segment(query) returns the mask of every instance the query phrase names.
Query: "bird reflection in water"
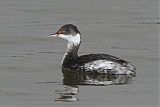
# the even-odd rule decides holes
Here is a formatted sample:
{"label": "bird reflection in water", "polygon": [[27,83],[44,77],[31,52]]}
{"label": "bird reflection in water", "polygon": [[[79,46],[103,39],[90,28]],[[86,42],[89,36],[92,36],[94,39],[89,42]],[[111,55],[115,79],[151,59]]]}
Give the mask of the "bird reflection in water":
{"label": "bird reflection in water", "polygon": [[60,96],[53,101],[71,102],[77,102],[78,100],[77,95],[79,91],[79,85],[85,85],[100,86],[117,85],[130,84],[132,80],[133,77],[135,77],[135,75],[119,75],[105,74],[93,73],[81,72],[73,71],[66,69],[62,69],[63,77],[63,85],[65,85],[64,89],[62,90],[53,90],[51,91]]}
{"label": "bird reflection in water", "polygon": [[54,92],[54,93],[59,95],[60,96],[53,101],[56,101],[69,102],[77,102],[78,100],[79,99],[75,96],[77,95],[79,91],[79,87],[77,86],[66,86],[65,85],[64,90],[53,90],[50,92]]}

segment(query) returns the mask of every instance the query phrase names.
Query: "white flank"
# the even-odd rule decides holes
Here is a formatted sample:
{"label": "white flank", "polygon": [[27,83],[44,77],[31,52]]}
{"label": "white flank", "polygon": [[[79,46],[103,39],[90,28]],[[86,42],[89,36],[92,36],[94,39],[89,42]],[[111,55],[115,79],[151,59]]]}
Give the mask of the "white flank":
{"label": "white flank", "polygon": [[109,69],[110,73],[119,74],[132,74],[133,72],[128,68],[118,63],[112,61],[102,60],[98,60],[91,62],[87,63],[84,65],[84,69],[87,71],[96,71],[100,73],[107,73],[107,72]]}
{"label": "white flank", "polygon": [[114,65],[115,66],[114,62],[110,61],[102,60],[97,60],[95,61],[84,64],[86,65],[83,66],[89,70],[96,70],[101,68],[106,69],[113,69]]}

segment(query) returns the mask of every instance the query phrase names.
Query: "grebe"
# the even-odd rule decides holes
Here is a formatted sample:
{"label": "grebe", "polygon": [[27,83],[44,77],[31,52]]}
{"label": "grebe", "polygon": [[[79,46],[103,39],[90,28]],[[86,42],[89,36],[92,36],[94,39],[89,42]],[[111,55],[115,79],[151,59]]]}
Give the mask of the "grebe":
{"label": "grebe", "polygon": [[67,50],[62,61],[62,68],[64,68],[72,70],[87,72],[93,73],[97,73],[114,74],[130,74],[135,75],[136,73],[136,68],[129,62],[114,56],[106,54],[91,54],[80,56],[79,57],[77,53],[81,42],[81,34],[80,32],[75,25],[69,24],[67,24],[63,26],[55,33],[50,35],[49,37],[58,37],[64,39],[68,41],[67,48]]}

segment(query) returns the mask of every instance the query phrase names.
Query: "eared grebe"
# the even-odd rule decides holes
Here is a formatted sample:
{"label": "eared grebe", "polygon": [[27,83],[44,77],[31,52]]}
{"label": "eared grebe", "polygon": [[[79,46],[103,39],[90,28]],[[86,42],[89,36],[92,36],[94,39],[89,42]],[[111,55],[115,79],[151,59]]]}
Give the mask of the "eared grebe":
{"label": "eared grebe", "polygon": [[72,70],[88,72],[95,73],[115,74],[130,74],[135,75],[136,73],[136,68],[129,62],[111,55],[105,54],[91,54],[80,56],[79,57],[77,53],[81,42],[81,34],[77,28],[77,27],[71,24],[67,24],[63,26],[55,33],[50,35],[49,37],[57,37],[62,38],[68,41],[67,48],[67,50],[62,61],[62,68],[64,68]]}

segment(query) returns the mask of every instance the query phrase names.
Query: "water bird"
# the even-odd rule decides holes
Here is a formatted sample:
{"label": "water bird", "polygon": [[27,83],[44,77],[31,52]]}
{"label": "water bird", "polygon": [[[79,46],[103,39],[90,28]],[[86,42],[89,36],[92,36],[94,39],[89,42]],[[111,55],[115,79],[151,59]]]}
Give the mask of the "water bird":
{"label": "water bird", "polygon": [[94,54],[90,54],[79,56],[78,55],[78,50],[80,46],[81,42],[81,34],[77,27],[75,25],[71,24],[66,24],[59,28],[59,30],[55,33],[48,36],[49,37],[58,37],[63,39],[67,41],[67,50],[63,58],[62,63],[62,68],[73,70],[77,71],[78,72],[82,71],[83,72],[107,74],[127,74],[136,75],[136,67],[131,64],[130,62],[108,54],[99,54],[101,53]]}

